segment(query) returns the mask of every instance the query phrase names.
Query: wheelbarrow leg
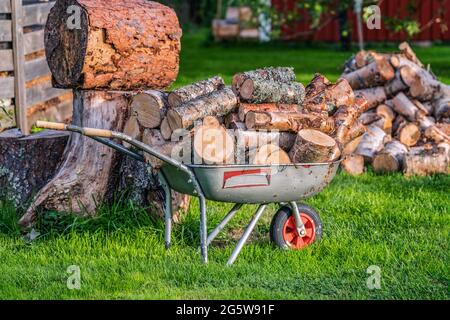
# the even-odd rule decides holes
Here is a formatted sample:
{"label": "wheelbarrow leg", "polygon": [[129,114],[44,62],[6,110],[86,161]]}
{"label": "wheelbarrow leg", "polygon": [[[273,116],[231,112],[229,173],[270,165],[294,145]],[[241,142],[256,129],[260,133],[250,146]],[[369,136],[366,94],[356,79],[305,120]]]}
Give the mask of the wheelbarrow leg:
{"label": "wheelbarrow leg", "polygon": [[172,222],[172,193],[170,188],[166,180],[162,174],[159,174],[159,177],[160,183],[164,191],[165,195],[164,213],[165,227],[165,232],[164,236],[165,244],[166,249],[169,249],[171,245]]}
{"label": "wheelbarrow leg", "polygon": [[206,264],[208,263],[207,241],[207,228],[206,207],[206,201],[204,196],[203,195],[199,195],[200,209],[200,243],[202,259],[202,262]]}
{"label": "wheelbarrow leg", "polygon": [[209,235],[207,239],[207,246],[211,245],[210,244],[217,236],[229,222],[233,217],[239,210],[243,205],[244,204],[235,204],[233,207],[220,223],[217,226]]}
{"label": "wheelbarrow leg", "polygon": [[254,216],[244,232],[243,236],[242,236],[232,254],[229,259],[227,263],[227,266],[231,266],[235,261],[242,249],[244,245],[248,239],[250,235],[267,206],[266,204],[262,204],[264,205],[260,205]]}
{"label": "wheelbarrow leg", "polygon": [[297,230],[298,233],[300,237],[304,237],[306,234],[306,230],[303,222],[301,218],[299,210],[296,202],[294,201],[290,203],[292,208],[294,217],[295,219]]}

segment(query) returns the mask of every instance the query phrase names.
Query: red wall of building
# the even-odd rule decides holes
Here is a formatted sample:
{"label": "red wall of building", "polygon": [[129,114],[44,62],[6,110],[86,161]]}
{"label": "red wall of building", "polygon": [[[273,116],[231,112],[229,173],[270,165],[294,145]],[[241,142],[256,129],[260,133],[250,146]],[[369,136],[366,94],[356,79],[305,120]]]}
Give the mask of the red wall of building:
{"label": "red wall of building", "polygon": [[[425,29],[419,34],[412,39],[416,41],[450,41],[450,0],[442,2],[437,0],[417,0],[419,9],[415,16],[419,18],[420,25],[423,26],[438,15],[439,9],[443,6],[445,10],[444,22],[448,25],[449,30],[442,32],[440,24],[434,23],[430,27]],[[295,36],[296,39],[319,41],[330,41],[335,42],[339,41],[339,31],[337,19],[330,20],[330,17],[323,17],[322,22],[331,21],[328,23],[323,23],[323,26],[313,34],[308,34],[310,24],[307,13],[303,12],[304,21],[296,23],[294,26],[283,26],[282,35],[288,38]],[[369,30],[364,24],[364,37],[365,41],[377,42],[386,41],[403,41],[408,38],[404,32],[396,33],[385,28],[383,21],[381,30]],[[407,8],[408,0],[385,0],[381,2],[381,15],[387,17],[406,17],[408,14]],[[273,6],[281,11],[292,9],[299,0],[272,0]],[[356,23],[356,19],[354,13],[349,10],[348,15],[349,19],[353,25],[353,39],[357,42]]]}

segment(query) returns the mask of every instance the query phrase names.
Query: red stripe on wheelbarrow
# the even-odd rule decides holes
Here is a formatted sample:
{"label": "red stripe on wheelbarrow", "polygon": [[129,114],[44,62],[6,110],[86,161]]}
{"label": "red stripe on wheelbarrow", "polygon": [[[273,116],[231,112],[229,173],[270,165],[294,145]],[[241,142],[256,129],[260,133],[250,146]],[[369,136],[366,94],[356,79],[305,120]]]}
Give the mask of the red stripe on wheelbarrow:
{"label": "red stripe on wheelbarrow", "polygon": [[229,171],[224,173],[223,182],[223,189],[238,188],[261,187],[265,187],[270,186],[271,178],[271,169],[252,169],[250,170]]}

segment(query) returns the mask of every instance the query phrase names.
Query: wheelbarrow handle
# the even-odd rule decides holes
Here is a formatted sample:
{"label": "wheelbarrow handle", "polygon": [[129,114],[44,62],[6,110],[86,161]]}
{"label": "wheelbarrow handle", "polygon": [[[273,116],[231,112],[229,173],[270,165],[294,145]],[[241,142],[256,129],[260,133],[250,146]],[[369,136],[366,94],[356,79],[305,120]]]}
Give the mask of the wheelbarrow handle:
{"label": "wheelbarrow handle", "polygon": [[[63,124],[65,123],[60,123],[44,121],[37,121],[36,124],[37,127],[47,129],[65,131],[73,131],[78,132],[86,136],[93,137],[113,138],[113,132],[109,130],[102,129],[88,128],[81,128],[69,125]],[[70,128],[76,128],[79,130],[70,130]]]}

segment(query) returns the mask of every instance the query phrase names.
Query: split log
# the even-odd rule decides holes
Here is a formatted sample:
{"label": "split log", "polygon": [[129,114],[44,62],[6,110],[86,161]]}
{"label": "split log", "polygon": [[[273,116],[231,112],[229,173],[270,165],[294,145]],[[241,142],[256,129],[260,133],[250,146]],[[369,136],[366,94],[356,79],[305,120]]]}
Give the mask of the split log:
{"label": "split log", "polygon": [[249,112],[246,117],[246,127],[251,130],[265,129],[266,130],[276,130],[288,132],[297,132],[303,129],[316,129],[326,133],[332,133],[335,128],[334,120],[324,115],[309,113],[285,113],[263,112]]}
{"label": "split log", "polygon": [[245,72],[234,75],[232,82],[232,87],[233,91],[237,94],[239,93],[242,85],[245,81],[249,79],[254,80],[268,80],[278,82],[286,83],[290,83],[296,81],[296,76],[293,68],[285,67],[268,67],[270,68],[259,69],[252,71]]}
{"label": "split log", "polygon": [[157,128],[161,125],[162,120],[165,116],[167,111],[167,93],[159,91],[153,90],[148,90],[134,96],[132,100],[131,107],[132,113],[137,119],[140,125],[144,128],[152,129]]}
{"label": "split log", "polygon": [[383,121],[382,128],[387,134],[391,134],[392,133],[392,129],[393,123],[396,117],[396,115],[394,111],[388,106],[384,104],[382,104],[378,106],[375,113],[381,117]]}
{"label": "split log", "polygon": [[417,144],[421,137],[421,133],[419,127],[414,123],[405,123],[404,125],[400,126],[395,135],[398,140],[403,144],[409,147],[414,146]]}
{"label": "split log", "polygon": [[354,154],[363,155],[366,163],[371,163],[375,155],[383,148],[386,138],[386,133],[381,129],[373,125],[367,127],[368,131],[362,136],[361,140]]}
{"label": "split log", "polygon": [[360,155],[353,154],[347,156],[342,160],[341,164],[341,168],[347,173],[354,176],[360,175],[364,173],[364,157]]}
{"label": "split log", "polygon": [[48,131],[44,131],[28,136],[23,136],[18,129],[12,129],[0,133],[0,199],[7,199],[18,208],[25,208],[33,194],[41,189],[54,175],[62,159],[63,152],[67,142],[69,134],[62,132]]}
{"label": "split log", "polygon": [[[131,115],[127,121],[126,121],[123,132],[127,135],[135,139],[140,141],[142,137],[142,133],[137,118],[133,115]],[[123,141],[123,145],[127,148],[129,148],[132,146],[128,143]]]}
{"label": "split log", "polygon": [[[61,164],[55,175],[39,192],[34,199],[32,204],[20,220],[20,224],[24,227],[28,227],[33,223],[38,209],[42,209],[61,212],[69,212],[92,215],[100,203],[105,199],[117,156],[114,150],[87,137],[73,133],[70,138],[65,150]],[[116,131],[121,131],[124,124],[124,112],[129,106],[130,95],[118,92],[86,91],[74,90],[74,99],[73,124],[86,127],[99,128]]]}
{"label": "split log", "polygon": [[336,141],[331,137],[322,132],[311,129],[305,129],[298,132],[295,143],[290,152],[289,155],[293,163],[323,163],[337,160],[341,154]]}
{"label": "split log", "polygon": [[342,156],[347,156],[355,153],[355,152],[363,137],[363,135],[352,140],[344,146],[343,150],[342,151]]}
{"label": "split log", "polygon": [[194,161],[197,165],[199,163],[210,164],[230,164],[234,163],[235,157],[235,145],[233,137],[227,132],[225,128],[219,125],[219,123],[207,122],[207,123],[195,128],[195,132],[193,144],[194,156]]}
{"label": "split log", "polygon": [[272,80],[246,79],[240,87],[239,95],[242,100],[249,103],[271,103],[294,104],[300,104],[303,102],[305,95],[305,87],[300,83],[294,82],[290,83],[278,82]]}
{"label": "split log", "polygon": [[407,146],[396,140],[393,140],[385,145],[384,149],[374,157],[373,164],[374,171],[379,172],[397,172],[402,170],[404,166],[405,155],[409,152]]}
{"label": "split log", "polygon": [[405,125],[406,125],[406,119],[401,115],[397,115],[397,116],[394,121],[393,124],[392,128],[392,132],[397,132],[399,128]]}
{"label": "split log", "polygon": [[299,105],[293,104],[280,104],[274,103],[258,104],[254,104],[240,103],[238,113],[240,121],[244,122],[247,114],[252,111],[257,112],[270,112],[293,113],[298,112],[302,109]]}
{"label": "split log", "polygon": [[264,145],[258,148],[258,149],[253,160],[253,164],[258,165],[265,165],[290,164],[292,163],[290,159],[288,154],[278,146],[271,144],[267,144],[269,145]]}
{"label": "split log", "polygon": [[343,142],[347,143],[361,136],[365,133],[367,132],[367,126],[359,122],[357,122],[348,132],[347,137]]}
{"label": "split log", "polygon": [[165,117],[162,121],[160,126],[160,130],[162,137],[166,140],[171,140],[172,134],[173,132],[169,124],[167,117]]}
{"label": "split log", "polygon": [[378,106],[380,104],[384,103],[387,98],[384,87],[376,87],[374,88],[370,88],[366,89],[358,90],[355,91],[355,95],[357,95],[361,94],[365,96],[368,101],[368,109],[374,108]]}
{"label": "split log", "polygon": [[182,128],[187,129],[191,128],[194,124],[195,121],[202,119],[208,115],[217,116],[223,116],[233,111],[236,106],[238,101],[236,96],[230,88],[226,87],[225,89],[219,90],[207,95],[188,102],[177,108],[170,109],[167,113],[167,118],[171,129],[174,130]]}
{"label": "split log", "polygon": [[321,91],[313,91],[312,87],[308,87],[308,95],[306,95],[303,105],[304,109],[308,111],[308,112],[323,113],[330,115],[334,114],[339,107],[344,106],[350,106],[354,104],[355,96],[352,88],[345,79],[340,79],[334,84],[325,85],[325,83],[321,84],[320,81],[326,81],[317,77],[315,79],[317,83],[313,86]]}
{"label": "split log", "polygon": [[[179,65],[180,40],[182,33],[176,14],[172,9],[156,2],[140,0],[130,0],[126,2],[119,0],[102,1],[100,6],[97,1],[87,0],[59,0],[50,11],[45,29],[45,48],[47,60],[52,73],[54,86],[60,88],[78,88],[85,89],[104,88],[110,90],[127,90],[141,88],[161,89],[170,85],[177,78]],[[80,25],[75,28],[69,23],[74,20],[71,8],[73,5],[80,9],[81,15],[79,21]]]}
{"label": "split log", "polygon": [[417,114],[419,110],[406,95],[402,92],[395,96],[393,100],[394,108],[395,111],[403,116],[409,121],[416,121]]}
{"label": "split log", "polygon": [[350,105],[342,105],[334,115],[333,120],[335,124],[336,131],[335,136],[336,140],[340,146],[344,145],[353,138],[349,136],[349,132],[356,123],[358,119],[362,114],[368,110],[368,102],[366,98],[362,95],[356,96],[354,104]]}
{"label": "split log", "polygon": [[174,108],[178,107],[185,103],[195,99],[199,97],[207,95],[215,91],[223,89],[225,86],[224,80],[220,76],[216,76],[211,78],[197,82],[192,84],[175,90],[170,93],[168,97],[168,101],[171,107]]}
{"label": "split log", "polygon": [[342,75],[342,78],[347,80],[350,84],[353,89],[357,89],[374,87],[382,85],[389,81],[395,77],[395,72],[390,63],[386,58],[382,57],[375,57],[374,61],[367,65],[359,69],[347,74]]}
{"label": "split log", "polygon": [[402,72],[405,72],[406,68],[410,68],[408,66],[404,66],[396,71],[395,75],[396,76],[392,79],[384,86],[386,94],[388,97],[392,97],[396,95],[398,92],[405,91],[409,88],[407,84],[404,81],[402,77]]}
{"label": "split log", "polygon": [[430,150],[425,147],[420,147],[412,148],[405,158],[405,175],[408,176],[416,175],[419,176],[426,176],[436,174],[450,174],[450,165],[449,148],[447,148],[448,144],[446,144],[439,147],[432,147]]}

